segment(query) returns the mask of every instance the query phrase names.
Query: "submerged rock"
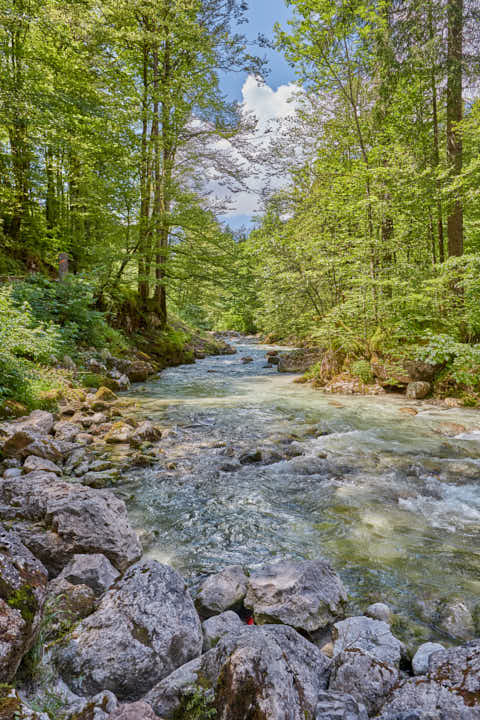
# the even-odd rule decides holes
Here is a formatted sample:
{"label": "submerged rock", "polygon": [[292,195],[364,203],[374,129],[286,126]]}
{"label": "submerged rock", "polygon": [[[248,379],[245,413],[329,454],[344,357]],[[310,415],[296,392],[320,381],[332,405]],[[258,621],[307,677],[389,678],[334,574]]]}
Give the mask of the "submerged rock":
{"label": "submerged rock", "polygon": [[47,588],[47,572],[41,562],[35,558],[15,533],[7,531],[0,525],[0,683],[8,682],[14,677],[22,658],[31,647],[38,631]]}
{"label": "submerged rock", "polygon": [[280,561],[266,565],[252,573],[249,579],[247,594],[244,603],[246,607],[252,609],[257,624],[265,624],[273,621],[285,624],[304,631],[311,632],[324,629],[336,620],[344,616],[344,609],[347,598],[345,589],[340,579],[326,560],[322,558],[314,561]]}
{"label": "submerged rock", "polygon": [[96,612],[77,626],[66,638],[65,643],[56,653],[56,662],[61,675],[73,691],[81,695],[92,695],[105,688],[115,693],[120,700],[138,700],[157,683],[176,669],[201,653],[203,640],[200,621],[183,579],[172,569],[155,561],[144,561],[130,568],[118,584],[104,596]]}
{"label": "submerged rock", "polygon": [[261,627],[245,627],[237,633],[222,638],[215,648],[196,660],[181,668],[157,685],[145,698],[159,716],[166,719],[181,716],[181,712],[194,691],[200,692],[210,698],[220,720],[237,720],[241,718],[265,718],[279,720],[303,720],[314,715],[320,692],[327,688],[330,661],[313,645],[291,628],[284,626],[266,626]]}

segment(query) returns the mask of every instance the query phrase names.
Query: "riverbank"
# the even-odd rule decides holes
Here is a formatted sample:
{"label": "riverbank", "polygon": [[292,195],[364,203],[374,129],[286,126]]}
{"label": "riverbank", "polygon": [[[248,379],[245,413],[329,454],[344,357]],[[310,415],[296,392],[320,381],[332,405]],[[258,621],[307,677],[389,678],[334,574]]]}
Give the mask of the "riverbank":
{"label": "riverbank", "polygon": [[[313,393],[265,364],[265,353],[278,350],[238,341],[236,355],[213,357],[167,370],[151,381],[133,386],[127,399],[102,390],[64,406],[61,418],[39,412],[5,429],[2,444],[9,457],[0,485],[0,513],[9,535],[4,545],[17,568],[20,556],[29,574],[11,581],[3,598],[11,618],[19,618],[8,657],[19,659],[32,643],[14,680],[24,700],[55,718],[82,720],[114,718],[203,718],[216,716],[239,720],[252,708],[270,718],[332,718],[341,711],[355,717],[397,718],[400,710],[434,715],[441,708],[449,717],[477,718],[477,706],[465,700],[450,664],[478,683],[477,645],[463,646],[477,635],[475,597],[474,495],[468,511],[457,502],[476,483],[479,418],[474,411],[394,398],[338,397]],[[446,649],[425,647],[412,665],[421,645],[434,639]],[[412,617],[405,608],[421,600]],[[21,712],[12,690],[6,697]],[[268,625],[247,626],[249,618]],[[326,554],[333,567],[317,559]],[[304,607],[302,619],[293,612]],[[274,563],[289,558],[287,566]]]}

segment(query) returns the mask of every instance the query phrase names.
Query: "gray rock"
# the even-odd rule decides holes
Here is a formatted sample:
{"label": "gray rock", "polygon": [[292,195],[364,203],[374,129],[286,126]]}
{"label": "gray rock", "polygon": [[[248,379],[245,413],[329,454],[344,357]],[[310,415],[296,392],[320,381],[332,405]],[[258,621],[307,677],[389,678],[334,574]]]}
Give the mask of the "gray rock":
{"label": "gray rock", "polygon": [[244,600],[247,590],[248,578],[244,571],[243,567],[239,565],[235,565],[226,568],[222,571],[216,574],[209,576],[202,584],[196,600],[196,606],[202,618],[207,618],[213,615],[218,614],[230,609],[239,608]]}
{"label": "gray rock", "polygon": [[399,672],[398,668],[377,659],[364,650],[357,648],[350,648],[341,652],[334,657],[329,687],[333,691],[349,694],[359,703],[364,704],[369,714],[372,715],[379,710],[386,697],[399,680]]}
{"label": "gray rock", "polygon": [[202,625],[204,635],[203,652],[206,652],[214,647],[222,637],[231,633],[237,632],[245,627],[244,623],[236,613],[232,611],[227,611],[218,615],[212,617],[204,621]]}
{"label": "gray rock", "polygon": [[434,378],[436,373],[441,369],[442,365],[434,365],[425,362],[413,360],[407,360],[404,364],[405,368],[412,380],[431,382]]}
{"label": "gray rock", "polygon": [[76,702],[69,704],[68,708],[64,716],[62,714],[62,720],[92,720],[108,720],[118,707],[118,702],[115,696],[108,691],[104,691],[90,698],[77,700]]}
{"label": "gray rock", "polygon": [[332,636],[334,643],[334,655],[354,649],[359,649],[368,653],[374,658],[380,662],[398,667],[404,650],[403,644],[391,633],[390,626],[385,622],[362,616],[349,618],[334,625]]}
{"label": "gray rock", "polygon": [[63,470],[56,464],[49,460],[32,455],[27,457],[23,465],[23,471],[26,473],[38,471],[42,471],[56,474],[61,475]]}
{"label": "gray rock", "polygon": [[38,631],[46,595],[47,579],[47,572],[41,562],[35,558],[14,532],[7,531],[0,525],[0,683],[9,682],[14,676],[23,656],[31,647]]}
{"label": "gray rock", "polygon": [[417,650],[412,660],[412,667],[415,675],[425,675],[428,670],[430,656],[434,653],[444,650],[444,647],[438,643],[427,642],[421,645]]}
{"label": "gray rock", "polygon": [[68,442],[72,442],[78,434],[82,432],[82,426],[78,424],[67,421],[60,421],[54,424],[54,428],[55,436],[57,440],[63,440]]}
{"label": "gray rock", "polygon": [[118,384],[118,390],[122,392],[122,391],[126,391],[130,389],[131,384],[129,379],[127,375],[123,374],[118,378],[117,382]]}
{"label": "gray rock", "polygon": [[144,421],[134,431],[130,438],[130,444],[137,446],[141,445],[144,442],[155,442],[161,439],[162,435],[160,429],[156,427],[149,421]]}
{"label": "gray rock", "polygon": [[154,369],[151,364],[143,361],[134,361],[129,364],[126,369],[125,372],[130,382],[134,383],[146,381],[150,375],[154,374]]}
{"label": "gray rock", "polygon": [[120,707],[109,716],[108,720],[157,720],[158,716],[155,715],[151,707],[143,701],[141,701],[134,703],[121,705]]}
{"label": "gray rock", "polygon": [[88,362],[88,369],[92,372],[99,375],[103,375],[107,374],[107,369],[106,365],[100,362],[95,358],[91,358]]}
{"label": "gray rock", "polygon": [[62,365],[64,368],[73,372],[76,371],[77,368],[75,363],[69,355],[64,355],[63,359],[62,360]]}
{"label": "gray rock", "polygon": [[330,661],[324,657],[318,648],[288,626],[245,627],[241,631],[221,639],[215,648],[196,660],[181,668],[157,685],[145,698],[159,716],[168,720],[180,713],[193,689],[201,688],[207,697],[213,697],[218,720],[237,720],[241,718],[265,718],[279,720],[303,720],[307,717],[313,717],[320,691],[325,690],[327,685]]}
{"label": "gray rock", "polygon": [[17,431],[7,439],[3,446],[2,451],[5,457],[10,457],[25,458],[32,455],[56,462],[62,459],[62,452],[58,445],[48,436],[39,435],[28,429]]}
{"label": "gray rock", "polygon": [[315,720],[368,720],[368,716],[365,708],[362,704],[357,702],[351,695],[333,692],[334,691],[320,691],[318,699],[315,714]]}
{"label": "gray rock", "polygon": [[103,595],[114,583],[120,576],[120,574],[103,554],[76,554],[68,564],[62,571],[59,577],[63,578],[74,585],[85,585],[91,588],[97,596]]}
{"label": "gray rock", "polygon": [[385,622],[390,624],[392,619],[392,612],[388,605],[379,602],[371,605],[366,609],[365,615],[371,618]]}
{"label": "gray rock", "polygon": [[250,575],[246,598],[244,602],[245,606],[253,610],[256,624],[264,624],[270,622],[280,622],[310,632],[324,629],[337,619],[344,616],[344,608],[347,598],[345,589],[340,579],[326,560],[322,558],[314,561],[295,562],[291,561],[281,561],[266,565]]}
{"label": "gray rock", "polygon": [[431,386],[429,382],[423,381],[416,381],[410,382],[407,386],[406,395],[408,399],[423,399],[427,397],[431,391]]}
{"label": "gray rock", "polygon": [[10,478],[22,476],[23,472],[21,468],[7,468],[4,472],[2,477],[6,479]]}
{"label": "gray rock", "polygon": [[58,574],[73,556],[80,553],[103,553],[118,570],[123,571],[141,556],[141,547],[136,535],[129,525],[125,503],[106,490],[96,490],[58,480],[57,476],[51,473],[35,472],[22,477],[0,480],[0,519],[5,518],[13,520],[22,540],[54,575]]}
{"label": "gray rock", "polygon": [[43,435],[48,435],[52,430],[54,422],[54,417],[52,413],[40,410],[35,410],[28,415],[18,419],[18,420],[8,426],[10,430],[9,434],[23,430],[28,430],[36,434]]}
{"label": "gray rock", "polygon": [[465,641],[472,640],[475,636],[475,624],[471,613],[465,604],[461,599],[454,599],[443,605],[440,614],[439,628],[458,641]]}
{"label": "gray rock", "polygon": [[480,715],[477,703],[471,704],[470,698],[464,696],[464,691],[454,692],[448,687],[422,676],[405,680],[394,689],[383,706],[379,715],[379,720],[478,720]]}
{"label": "gray rock", "polygon": [[432,654],[429,660],[428,676],[436,682],[462,695],[466,704],[477,707],[477,713],[480,718],[480,640],[475,640],[464,645]]}
{"label": "gray rock", "polygon": [[278,366],[278,371],[281,372],[302,373],[309,369],[311,366],[321,361],[324,354],[321,349],[310,349],[306,348],[283,353],[280,354],[275,361],[271,359],[271,362],[275,362]]}
{"label": "gray rock", "polygon": [[183,579],[172,569],[155,561],[145,561],[130,568],[119,583],[103,597],[96,612],[77,626],[56,654],[57,667],[71,689],[81,695],[90,695],[106,688],[123,700],[138,700],[157,683],[176,669],[201,653],[203,639],[199,619]]}
{"label": "gray rock", "polygon": [[103,489],[101,488],[109,487],[115,484],[118,478],[118,470],[110,469],[97,472],[90,470],[84,474],[80,475],[82,484],[92,488]]}
{"label": "gray rock", "polygon": [[59,576],[48,585],[48,597],[46,603],[47,612],[50,611],[49,630],[49,639],[53,640],[61,636],[77,622],[92,614],[96,608],[96,596],[92,589],[83,584],[73,584]]}

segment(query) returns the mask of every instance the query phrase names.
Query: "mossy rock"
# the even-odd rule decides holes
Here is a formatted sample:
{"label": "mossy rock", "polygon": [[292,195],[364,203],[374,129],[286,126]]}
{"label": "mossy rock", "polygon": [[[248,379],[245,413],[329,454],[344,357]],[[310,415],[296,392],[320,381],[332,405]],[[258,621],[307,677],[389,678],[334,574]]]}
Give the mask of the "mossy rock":
{"label": "mossy rock", "polygon": [[38,603],[33,588],[28,585],[24,585],[9,596],[7,600],[7,603],[11,608],[19,610],[25,622],[30,625],[34,622],[35,615],[38,609]]}

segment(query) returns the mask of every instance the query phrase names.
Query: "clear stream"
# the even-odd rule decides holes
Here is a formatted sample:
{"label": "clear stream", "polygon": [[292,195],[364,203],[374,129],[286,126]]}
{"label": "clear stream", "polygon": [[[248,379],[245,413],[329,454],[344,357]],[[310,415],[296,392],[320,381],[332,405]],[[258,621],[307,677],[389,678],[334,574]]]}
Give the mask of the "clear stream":
{"label": "clear stream", "polygon": [[[194,585],[203,575],[237,562],[248,566],[277,557],[314,558],[320,554],[328,557],[347,585],[355,607],[364,608],[369,602],[385,600],[398,612],[418,621],[424,604],[453,593],[472,606],[480,600],[480,412],[469,409],[445,409],[396,397],[369,397],[328,395],[292,382],[293,377],[265,367],[265,353],[269,348],[242,341],[237,343],[238,355],[209,358],[192,365],[166,370],[156,379],[134,390],[140,414],[170,429],[163,444],[165,455],[154,467],[135,471],[129,482],[129,509],[135,525],[155,535],[148,554],[176,567]],[[240,455],[262,449],[264,463],[239,464]],[[415,417],[404,410],[408,407],[419,410]],[[241,364],[244,356],[255,358],[250,364]]]}

